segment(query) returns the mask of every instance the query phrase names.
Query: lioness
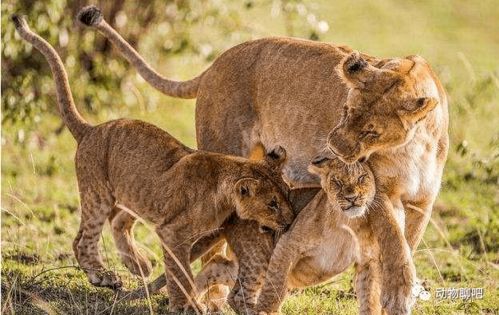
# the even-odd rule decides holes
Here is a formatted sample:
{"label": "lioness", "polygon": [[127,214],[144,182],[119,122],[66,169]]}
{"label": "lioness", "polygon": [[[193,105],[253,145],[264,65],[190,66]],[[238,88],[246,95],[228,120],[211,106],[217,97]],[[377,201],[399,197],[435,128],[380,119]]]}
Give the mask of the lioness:
{"label": "lioness", "polygon": [[81,225],[73,245],[76,258],[93,285],[115,288],[122,286],[118,275],[105,269],[98,250],[98,243],[104,223],[113,213],[113,208],[119,206],[128,208],[154,225],[163,245],[167,284],[170,301],[169,307],[172,312],[201,309],[196,302],[196,290],[193,284],[189,260],[192,244],[205,233],[217,228],[235,211],[240,218],[258,221],[262,225],[280,231],[292,222],[293,214],[285,193],[275,181],[275,169],[279,169],[285,159],[285,151],[281,148],[276,149],[265,162],[253,162],[243,158],[193,150],[185,146],[163,130],[142,121],[121,119],[92,126],[81,117],[75,106],[64,67],[56,51],[42,38],[30,30],[25,20],[17,16],[12,16],[16,29],[21,37],[42,53],[49,63],[55,80],[58,103],[62,119],[78,143],[75,161],[81,204]]}
{"label": "lioness", "polygon": [[[182,82],[169,80],[156,73],[126,41],[104,21],[97,7],[85,7],[78,16],[82,22],[96,28],[111,41],[149,83],[167,95],[185,98],[197,98],[196,113],[196,128],[198,148],[242,156],[246,156],[254,143],[261,141],[267,148],[281,143],[290,155],[283,169],[287,181],[297,187],[319,183],[318,177],[307,172],[308,161],[325,149],[324,139],[327,139],[327,147],[347,163],[369,159],[372,170],[378,179],[376,188],[388,196],[390,203],[368,214],[379,240],[383,260],[395,260],[383,264],[383,273],[400,275],[382,277],[382,302],[389,314],[405,314],[410,313],[411,289],[415,276],[410,250],[417,247],[430,217],[433,204],[438,193],[448,150],[448,110],[446,94],[440,82],[427,62],[419,56],[400,58],[381,59],[356,52],[347,47],[290,38],[268,38],[246,42],[227,50],[205,71],[194,79]],[[405,234],[405,240],[382,237],[388,230],[393,235]],[[397,245],[396,256],[390,251]]]}

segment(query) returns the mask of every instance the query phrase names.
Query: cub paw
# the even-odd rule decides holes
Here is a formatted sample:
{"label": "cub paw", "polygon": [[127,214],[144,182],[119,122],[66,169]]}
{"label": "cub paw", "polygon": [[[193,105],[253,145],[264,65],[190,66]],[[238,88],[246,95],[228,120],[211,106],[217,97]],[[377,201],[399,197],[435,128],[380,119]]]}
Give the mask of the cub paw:
{"label": "cub paw", "polygon": [[89,280],[92,285],[100,287],[105,287],[110,288],[114,290],[117,290],[122,288],[122,282],[120,278],[114,272],[105,270],[100,271],[88,272],[87,275]]}
{"label": "cub paw", "polygon": [[255,311],[256,306],[256,302],[246,298],[241,289],[235,292],[233,291],[232,290],[229,296],[227,301],[230,307],[234,310],[239,314],[242,314],[255,315],[259,313]]}
{"label": "cub paw", "polygon": [[196,302],[192,302],[194,303],[188,303],[183,305],[183,306],[179,305],[175,306],[176,305],[170,305],[169,310],[170,314],[197,314],[201,313],[202,314],[206,314],[206,308],[202,305]]}
{"label": "cub paw", "polygon": [[135,275],[140,276],[148,277],[151,274],[152,270],[152,265],[149,259],[142,254],[138,252],[137,252],[134,257],[127,256],[123,255],[122,257],[122,261],[130,272]]}

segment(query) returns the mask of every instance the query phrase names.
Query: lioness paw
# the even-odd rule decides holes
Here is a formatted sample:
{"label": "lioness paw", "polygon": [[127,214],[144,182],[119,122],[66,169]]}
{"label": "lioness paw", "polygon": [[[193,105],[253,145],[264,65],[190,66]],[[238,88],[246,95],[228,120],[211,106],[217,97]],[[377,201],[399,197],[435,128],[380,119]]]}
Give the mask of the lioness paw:
{"label": "lioness paw", "polygon": [[[383,307],[389,315],[405,315],[411,313],[411,309],[414,304],[416,299],[413,293],[416,279],[414,267],[411,263],[397,268],[401,271],[399,276],[394,276],[383,279],[383,286],[381,294],[381,302]],[[388,274],[386,271],[384,274]]]}

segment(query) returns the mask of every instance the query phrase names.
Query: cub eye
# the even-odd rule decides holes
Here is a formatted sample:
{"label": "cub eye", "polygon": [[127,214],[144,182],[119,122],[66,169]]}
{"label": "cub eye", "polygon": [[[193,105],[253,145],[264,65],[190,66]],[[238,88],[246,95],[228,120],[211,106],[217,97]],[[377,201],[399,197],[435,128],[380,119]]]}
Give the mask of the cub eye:
{"label": "cub eye", "polygon": [[361,175],[358,179],[358,183],[362,184],[363,183],[366,181],[367,177],[368,174],[365,174]]}
{"label": "cub eye", "polygon": [[379,133],[373,130],[365,130],[367,131],[362,131],[360,134],[360,138],[363,139],[374,139],[379,137],[380,136]]}
{"label": "cub eye", "polygon": [[335,185],[341,188],[343,185],[342,181],[335,177],[332,177],[331,180]]}
{"label": "cub eye", "polygon": [[277,201],[275,197],[274,196],[269,204],[268,202],[268,207],[272,210],[277,211],[279,210],[279,206]]}

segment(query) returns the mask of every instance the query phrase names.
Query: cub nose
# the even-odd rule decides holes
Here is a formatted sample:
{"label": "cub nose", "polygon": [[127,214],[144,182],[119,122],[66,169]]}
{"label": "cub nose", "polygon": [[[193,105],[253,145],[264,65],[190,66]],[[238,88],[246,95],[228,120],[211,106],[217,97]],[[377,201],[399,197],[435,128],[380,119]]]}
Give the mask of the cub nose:
{"label": "cub nose", "polygon": [[357,199],[358,197],[359,196],[355,194],[351,194],[349,195],[345,195],[344,198],[348,201],[353,204]]}

